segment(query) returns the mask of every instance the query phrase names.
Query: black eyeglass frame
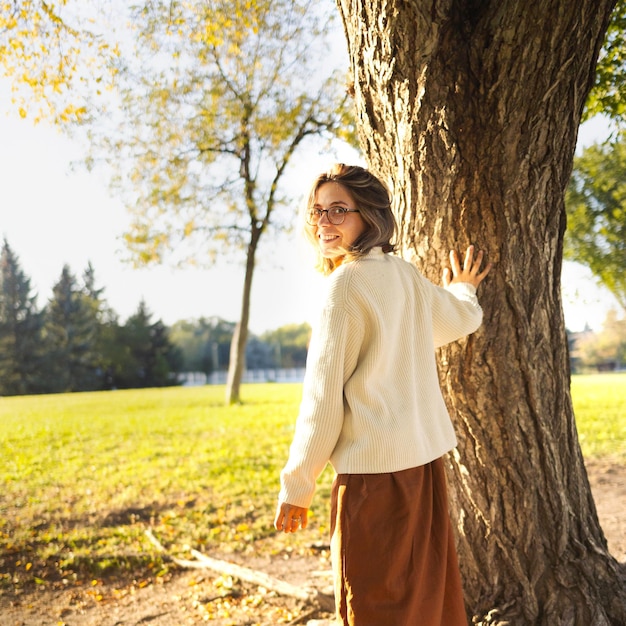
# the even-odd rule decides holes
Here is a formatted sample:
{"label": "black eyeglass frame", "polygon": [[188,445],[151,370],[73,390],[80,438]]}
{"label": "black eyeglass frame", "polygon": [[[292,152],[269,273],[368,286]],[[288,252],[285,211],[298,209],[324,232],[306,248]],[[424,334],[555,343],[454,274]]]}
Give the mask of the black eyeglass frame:
{"label": "black eyeglass frame", "polygon": [[[359,213],[361,210],[336,206],[338,207],[330,207],[329,209],[313,208],[307,210],[306,219],[307,224],[314,226],[318,224],[323,214],[325,213],[330,224],[335,225],[340,225],[344,222],[346,213]],[[334,221],[339,217],[340,217],[340,221]]]}

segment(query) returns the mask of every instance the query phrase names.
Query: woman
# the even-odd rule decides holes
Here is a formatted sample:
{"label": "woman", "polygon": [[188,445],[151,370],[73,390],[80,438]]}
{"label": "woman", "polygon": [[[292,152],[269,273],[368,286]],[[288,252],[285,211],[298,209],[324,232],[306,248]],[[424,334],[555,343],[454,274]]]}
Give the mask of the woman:
{"label": "woman", "polygon": [[306,233],[318,252],[319,267],[328,277],[328,290],[310,345],[301,406],[287,464],[283,470],[275,528],[288,533],[307,526],[307,514],[319,475],[329,460],[337,472],[331,498],[331,546],[338,622],[353,626],[455,626],[467,624],[457,560],[449,518],[442,456],[457,444],[439,387],[434,349],[477,330],[483,314],[474,293],[489,271],[490,265],[480,272],[483,254],[468,247],[462,267],[456,252],[450,252],[452,271],[444,270],[444,289],[427,281],[412,264],[392,255],[395,226],[388,191],[378,179],[361,167],[339,164],[316,179],[309,196]]}

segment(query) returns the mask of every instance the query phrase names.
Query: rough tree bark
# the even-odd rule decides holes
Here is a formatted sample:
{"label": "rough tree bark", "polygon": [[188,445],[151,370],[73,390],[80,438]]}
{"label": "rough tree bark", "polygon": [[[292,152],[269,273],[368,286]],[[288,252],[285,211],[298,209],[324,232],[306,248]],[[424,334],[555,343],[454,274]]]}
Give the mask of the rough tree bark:
{"label": "rough tree bark", "polygon": [[370,165],[391,187],[401,228],[401,246],[435,282],[451,248],[462,250],[471,241],[487,251],[495,267],[479,293],[486,317],[481,332],[440,351],[440,378],[459,435],[459,447],[449,458],[449,478],[468,613],[476,624],[626,625],[626,589],[623,570],[610,555],[597,516],[579,446],[569,390],[568,352],[560,295],[560,275],[565,217],[563,196],[572,165],[578,126],[614,0],[436,0],[338,0],[347,37],[362,147]]}

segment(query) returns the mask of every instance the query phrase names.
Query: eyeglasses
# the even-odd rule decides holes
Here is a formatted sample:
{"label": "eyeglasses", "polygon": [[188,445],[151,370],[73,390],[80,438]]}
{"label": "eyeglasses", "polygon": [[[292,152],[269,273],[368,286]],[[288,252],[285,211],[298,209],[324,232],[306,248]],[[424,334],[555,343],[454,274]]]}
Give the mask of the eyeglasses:
{"label": "eyeglasses", "polygon": [[346,213],[355,212],[360,212],[359,210],[342,207],[332,207],[328,209],[314,208],[308,210],[306,214],[306,220],[309,225],[316,226],[325,212],[329,222],[334,225],[339,225],[343,223],[345,218]]}

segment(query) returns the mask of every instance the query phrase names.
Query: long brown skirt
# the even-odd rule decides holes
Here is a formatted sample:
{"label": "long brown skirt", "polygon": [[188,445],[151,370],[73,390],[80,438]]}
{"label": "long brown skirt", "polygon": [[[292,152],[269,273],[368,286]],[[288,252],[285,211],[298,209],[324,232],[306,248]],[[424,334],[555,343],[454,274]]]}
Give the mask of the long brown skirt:
{"label": "long brown skirt", "polygon": [[457,558],[448,510],[445,473],[442,460],[438,459],[427,465],[390,474],[339,474],[333,484],[331,504],[331,546],[338,620],[340,624],[352,626],[467,626],[467,622]]}

